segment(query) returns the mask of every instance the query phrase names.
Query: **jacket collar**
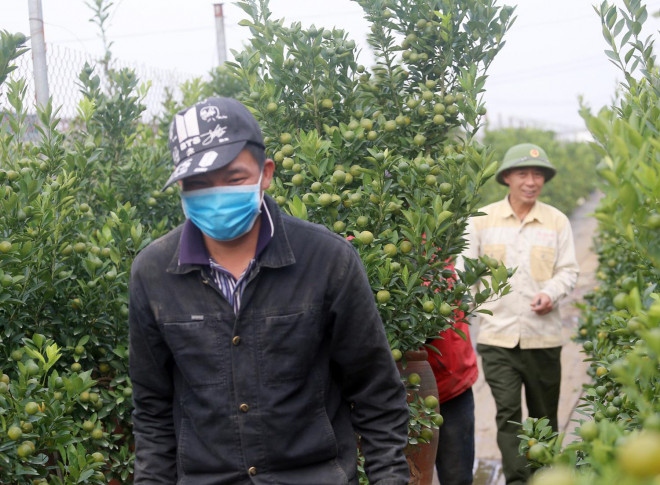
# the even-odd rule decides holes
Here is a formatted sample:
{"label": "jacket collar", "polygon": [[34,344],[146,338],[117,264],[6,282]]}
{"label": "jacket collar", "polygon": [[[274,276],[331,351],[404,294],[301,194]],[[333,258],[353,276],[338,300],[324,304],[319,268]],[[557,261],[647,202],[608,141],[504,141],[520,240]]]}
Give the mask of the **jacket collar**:
{"label": "jacket collar", "polygon": [[295,256],[291,247],[285,225],[285,217],[291,217],[284,215],[275,201],[269,196],[265,194],[264,201],[268,213],[271,217],[271,222],[273,229],[273,233],[270,241],[259,256],[258,262],[259,266],[265,267],[276,268],[284,267],[296,263]]}
{"label": "jacket collar", "polygon": [[[278,268],[295,263],[295,258],[286,234],[282,212],[270,196],[264,195],[264,210],[261,215],[262,221],[257,247],[258,266]],[[209,265],[209,255],[204,243],[201,231],[187,219],[182,226],[176,251],[168,267],[168,271],[177,274],[183,274]]]}

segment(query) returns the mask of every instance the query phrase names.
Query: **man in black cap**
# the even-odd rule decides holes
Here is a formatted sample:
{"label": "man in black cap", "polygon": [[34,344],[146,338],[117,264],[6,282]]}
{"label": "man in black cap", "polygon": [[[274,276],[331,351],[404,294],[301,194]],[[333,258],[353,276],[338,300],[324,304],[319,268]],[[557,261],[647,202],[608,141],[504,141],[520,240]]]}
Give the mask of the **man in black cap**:
{"label": "man in black cap", "polygon": [[406,394],[395,365],[362,263],[351,244],[323,227],[285,215],[265,192],[274,173],[274,162],[266,158],[261,131],[255,119],[241,103],[228,98],[209,98],[175,115],[168,138],[176,169],[166,184],[179,182],[186,222],[143,250],[133,262],[130,289],[130,374],[134,390],[135,484],[241,485],[251,483],[317,485],[357,484],[357,434],[366,460],[365,469],[371,484],[406,485],[410,475],[403,450],[407,443],[408,412]]}

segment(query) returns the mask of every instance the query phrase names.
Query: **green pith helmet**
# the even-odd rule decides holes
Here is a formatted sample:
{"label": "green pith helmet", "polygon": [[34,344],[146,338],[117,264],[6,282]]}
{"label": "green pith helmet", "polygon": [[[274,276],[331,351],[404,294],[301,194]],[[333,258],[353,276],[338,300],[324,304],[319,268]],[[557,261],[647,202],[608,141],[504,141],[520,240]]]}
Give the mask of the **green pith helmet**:
{"label": "green pith helmet", "polygon": [[549,161],[546,153],[543,149],[536,145],[528,143],[524,143],[511,147],[505,154],[502,163],[496,173],[496,178],[497,182],[503,185],[507,185],[503,179],[506,171],[513,168],[534,167],[542,169],[544,173],[545,183],[553,178],[556,172],[555,168]]}

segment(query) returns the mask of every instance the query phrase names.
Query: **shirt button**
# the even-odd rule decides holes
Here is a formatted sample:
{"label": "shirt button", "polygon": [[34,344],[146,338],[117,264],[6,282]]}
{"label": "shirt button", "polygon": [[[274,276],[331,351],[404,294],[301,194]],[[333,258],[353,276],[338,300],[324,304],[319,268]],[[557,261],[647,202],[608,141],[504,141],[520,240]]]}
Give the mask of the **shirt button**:
{"label": "shirt button", "polygon": [[244,403],[239,406],[240,411],[247,413],[249,409],[249,405],[245,403]]}
{"label": "shirt button", "polygon": [[257,471],[255,467],[250,467],[248,470],[248,474],[251,476],[255,476],[257,473]]}
{"label": "shirt button", "polygon": [[239,345],[241,340],[240,336],[236,336],[232,338],[232,343],[234,346],[238,346]]}

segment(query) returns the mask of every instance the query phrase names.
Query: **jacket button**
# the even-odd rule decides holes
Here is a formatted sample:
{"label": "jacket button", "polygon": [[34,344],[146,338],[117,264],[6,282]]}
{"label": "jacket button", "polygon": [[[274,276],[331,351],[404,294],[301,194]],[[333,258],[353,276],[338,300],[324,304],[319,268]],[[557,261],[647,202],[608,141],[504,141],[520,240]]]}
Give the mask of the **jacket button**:
{"label": "jacket button", "polygon": [[257,471],[255,467],[250,467],[248,470],[248,474],[251,476],[255,476],[257,473]]}
{"label": "jacket button", "polygon": [[232,343],[234,346],[238,346],[239,345],[241,340],[240,336],[234,336],[232,339]]}
{"label": "jacket button", "polygon": [[249,409],[249,405],[245,403],[244,403],[239,406],[240,411],[247,413]]}

